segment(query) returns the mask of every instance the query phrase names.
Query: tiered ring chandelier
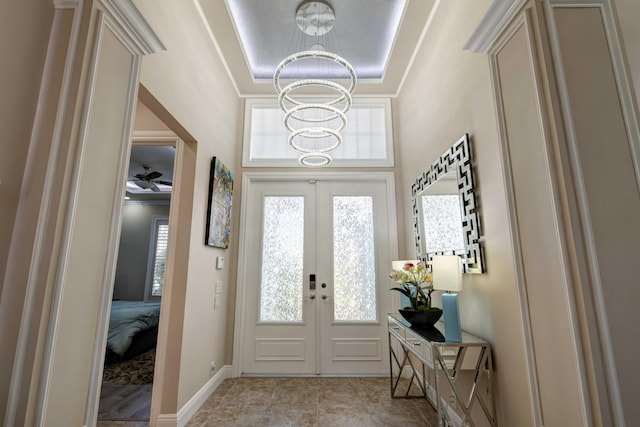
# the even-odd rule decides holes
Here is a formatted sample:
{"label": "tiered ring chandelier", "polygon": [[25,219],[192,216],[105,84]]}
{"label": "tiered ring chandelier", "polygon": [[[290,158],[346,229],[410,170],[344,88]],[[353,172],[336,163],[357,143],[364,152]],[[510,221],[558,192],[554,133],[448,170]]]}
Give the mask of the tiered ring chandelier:
{"label": "tiered ring chandelier", "polygon": [[[284,112],[284,125],[290,133],[288,140],[289,146],[302,153],[298,160],[303,166],[316,167],[326,166],[332,162],[330,152],[338,148],[342,143],[342,131],[347,124],[346,113],[352,105],[352,95],[357,83],[357,77],[354,69],[349,62],[337,54],[328,52],[320,37],[328,33],[334,27],[335,17],[333,8],[325,1],[305,1],[298,8],[296,14],[296,22],[299,29],[305,34],[316,38],[308,50],[302,50],[287,57],[276,67],[273,79],[280,107]],[[291,81],[283,86],[283,80]]]}

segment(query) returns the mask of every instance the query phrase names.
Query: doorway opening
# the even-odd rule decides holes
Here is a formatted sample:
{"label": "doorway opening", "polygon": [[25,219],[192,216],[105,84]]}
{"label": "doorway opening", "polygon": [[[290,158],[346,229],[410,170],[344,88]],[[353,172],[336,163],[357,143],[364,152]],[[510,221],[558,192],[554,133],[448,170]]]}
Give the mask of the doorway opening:
{"label": "doorway opening", "polygon": [[148,421],[150,417],[158,328],[161,312],[161,301],[164,284],[164,275],[169,235],[168,219],[170,214],[176,146],[172,142],[141,141],[134,138],[131,150],[117,264],[113,291],[98,413],[98,421]]}

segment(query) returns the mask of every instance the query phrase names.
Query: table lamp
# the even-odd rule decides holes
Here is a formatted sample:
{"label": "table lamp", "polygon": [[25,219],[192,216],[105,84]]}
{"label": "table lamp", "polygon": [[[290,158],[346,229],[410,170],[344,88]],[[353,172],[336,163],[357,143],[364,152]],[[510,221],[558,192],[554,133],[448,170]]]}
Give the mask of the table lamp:
{"label": "table lamp", "polygon": [[442,294],[442,301],[443,317],[446,341],[455,342],[462,342],[457,296],[457,291],[461,290],[462,282],[462,266],[460,257],[456,255],[434,255],[432,259],[432,264],[433,286],[435,290],[441,290],[446,292]]}

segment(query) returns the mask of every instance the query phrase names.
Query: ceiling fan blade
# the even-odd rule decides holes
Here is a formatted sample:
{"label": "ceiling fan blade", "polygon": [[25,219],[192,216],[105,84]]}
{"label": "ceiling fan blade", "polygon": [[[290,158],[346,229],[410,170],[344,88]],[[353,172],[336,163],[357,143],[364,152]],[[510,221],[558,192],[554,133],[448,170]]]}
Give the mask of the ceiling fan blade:
{"label": "ceiling fan blade", "polygon": [[153,183],[151,182],[147,184],[149,184],[152,191],[155,192],[161,192],[160,188],[156,185]]}
{"label": "ceiling fan blade", "polygon": [[142,180],[138,180],[134,182],[137,186],[143,189],[146,189],[151,188],[150,183],[146,181]]}
{"label": "ceiling fan blade", "polygon": [[145,179],[148,180],[152,180],[160,177],[163,174],[157,171],[153,171],[147,174]]}
{"label": "ceiling fan blade", "polygon": [[172,182],[160,180],[156,180],[153,182],[169,186],[172,186]]}

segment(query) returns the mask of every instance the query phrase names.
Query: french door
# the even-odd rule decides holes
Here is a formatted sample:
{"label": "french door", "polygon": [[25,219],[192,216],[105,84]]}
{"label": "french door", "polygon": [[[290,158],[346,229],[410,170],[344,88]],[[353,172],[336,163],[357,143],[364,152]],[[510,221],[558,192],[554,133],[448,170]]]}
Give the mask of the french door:
{"label": "french door", "polygon": [[389,228],[390,213],[386,180],[369,181],[355,180],[254,181],[248,186],[244,235],[244,275],[241,350],[241,369],[243,374],[286,374],[299,375],[322,374],[385,374],[388,370],[385,314],[391,310],[388,275],[392,250],[397,243],[390,238]]}

